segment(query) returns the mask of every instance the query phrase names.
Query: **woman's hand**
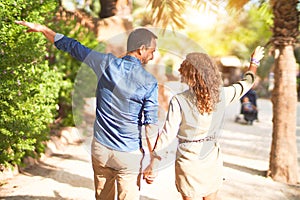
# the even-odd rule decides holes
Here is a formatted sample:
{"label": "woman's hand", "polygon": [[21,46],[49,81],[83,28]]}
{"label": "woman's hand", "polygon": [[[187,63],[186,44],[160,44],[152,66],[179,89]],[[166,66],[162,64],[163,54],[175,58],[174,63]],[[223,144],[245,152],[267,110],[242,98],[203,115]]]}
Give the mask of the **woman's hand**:
{"label": "woman's hand", "polygon": [[260,62],[260,61],[264,56],[264,47],[259,46],[258,45],[252,54],[251,57],[251,61]]}

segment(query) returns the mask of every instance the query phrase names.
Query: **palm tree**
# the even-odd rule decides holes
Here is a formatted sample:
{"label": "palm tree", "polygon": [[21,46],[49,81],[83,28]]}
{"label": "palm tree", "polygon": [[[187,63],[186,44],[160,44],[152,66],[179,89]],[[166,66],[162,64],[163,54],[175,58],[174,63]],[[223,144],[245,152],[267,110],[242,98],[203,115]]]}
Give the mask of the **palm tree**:
{"label": "palm tree", "polygon": [[101,18],[105,18],[113,16],[117,13],[117,9],[116,6],[117,0],[100,0],[101,10],[99,14],[100,19]]}
{"label": "palm tree", "polygon": [[[273,36],[270,42],[274,49],[275,65],[275,86],[272,94],[273,112],[273,132],[268,175],[277,181],[292,184],[296,184],[298,180],[297,150],[296,141],[296,107],[297,103],[296,80],[296,61],[294,55],[294,46],[297,40],[299,24],[299,11],[297,10],[298,0],[270,0],[270,4],[272,8],[274,17]],[[191,3],[190,1],[174,0],[149,0],[149,4],[151,8],[152,22],[160,22],[164,28],[171,23],[175,27],[180,28],[184,26],[184,20],[181,13],[186,5]],[[228,0],[228,7],[242,8],[249,0]],[[197,0],[192,2],[196,4],[203,4],[213,6],[220,1]]]}
{"label": "palm tree", "polygon": [[100,1],[101,9],[99,16],[101,18],[106,18],[111,17],[117,15],[126,15],[131,13],[132,7],[132,0],[98,0]]}
{"label": "palm tree", "polygon": [[270,156],[269,174],[274,180],[294,184],[298,182],[297,166],[297,159],[296,132],[296,119],[297,93],[296,76],[297,66],[294,54],[294,47],[299,31],[299,12],[297,9],[298,0],[277,0],[272,2],[271,1],[274,17],[273,37],[271,41],[274,47],[275,65],[275,85],[272,96],[273,110],[273,137]]}

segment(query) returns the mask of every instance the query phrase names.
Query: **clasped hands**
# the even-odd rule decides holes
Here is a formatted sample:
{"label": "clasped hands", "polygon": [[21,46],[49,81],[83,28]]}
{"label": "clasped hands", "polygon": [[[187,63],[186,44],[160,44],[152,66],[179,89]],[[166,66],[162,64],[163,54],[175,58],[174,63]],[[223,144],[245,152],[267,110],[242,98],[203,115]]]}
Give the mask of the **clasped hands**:
{"label": "clasped hands", "polygon": [[150,155],[150,162],[148,166],[147,166],[143,172],[143,179],[147,182],[145,183],[151,184],[153,183],[155,178],[156,178],[157,174],[158,173],[154,170],[158,168],[159,163],[161,159],[159,156],[154,153],[156,152],[151,152]]}

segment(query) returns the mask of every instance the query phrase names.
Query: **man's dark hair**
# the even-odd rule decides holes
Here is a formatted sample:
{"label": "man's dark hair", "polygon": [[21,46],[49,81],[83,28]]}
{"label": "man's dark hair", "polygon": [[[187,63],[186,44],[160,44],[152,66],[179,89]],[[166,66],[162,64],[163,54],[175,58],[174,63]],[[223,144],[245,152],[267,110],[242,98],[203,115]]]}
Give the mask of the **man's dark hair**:
{"label": "man's dark hair", "polygon": [[140,28],[135,30],[130,33],[127,42],[127,52],[131,52],[136,50],[140,48],[143,44],[144,45],[147,47],[149,47],[151,44],[152,39],[157,39],[157,37],[155,34],[148,30],[144,28]]}

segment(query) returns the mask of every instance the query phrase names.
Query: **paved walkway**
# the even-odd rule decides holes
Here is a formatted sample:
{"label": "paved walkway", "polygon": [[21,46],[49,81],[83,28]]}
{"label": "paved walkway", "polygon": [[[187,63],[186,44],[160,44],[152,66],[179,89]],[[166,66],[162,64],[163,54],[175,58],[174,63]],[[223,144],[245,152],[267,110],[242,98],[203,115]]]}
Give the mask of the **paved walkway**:
{"label": "paved walkway", "polygon": [[[238,103],[228,108],[226,115],[221,145],[224,156],[224,162],[225,170],[224,183],[219,195],[223,200],[300,200],[300,185],[292,186],[272,181],[270,178],[265,178],[264,175],[268,167],[272,130],[272,106],[269,100],[258,99],[258,102],[260,122],[256,123],[252,126],[234,122],[235,116],[239,111],[240,108]],[[71,200],[81,200],[94,199],[93,180],[93,175],[90,160],[88,145],[70,145],[61,151],[55,153],[53,157],[47,159],[39,165],[27,169],[21,174],[3,184],[0,188],[0,199],[15,200],[25,200],[29,199],[52,200],[62,199]],[[143,181],[140,200],[172,200],[181,199],[174,185],[174,166],[172,165],[160,172],[159,173],[155,183],[148,185]],[[300,119],[298,116],[297,123],[297,138],[298,150],[300,151]],[[300,112],[300,103],[298,106],[298,112]],[[300,153],[298,153],[298,159],[300,162]]]}

